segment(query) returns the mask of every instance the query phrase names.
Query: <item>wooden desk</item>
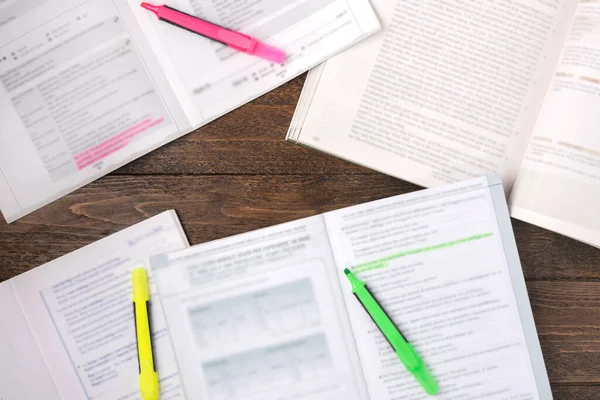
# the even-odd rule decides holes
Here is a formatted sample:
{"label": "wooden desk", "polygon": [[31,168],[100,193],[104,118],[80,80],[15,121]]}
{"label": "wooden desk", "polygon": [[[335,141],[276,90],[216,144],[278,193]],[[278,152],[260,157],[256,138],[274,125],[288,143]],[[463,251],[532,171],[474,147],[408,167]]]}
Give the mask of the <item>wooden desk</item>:
{"label": "wooden desk", "polygon": [[[301,77],[216,121],[162,148],[10,225],[0,219],[0,281],[3,281],[168,209],[177,210],[191,244],[196,244],[372,200],[417,190],[416,186],[284,141],[304,79]],[[600,400],[600,250],[519,221],[513,221],[532,305],[549,374],[556,399]]]}

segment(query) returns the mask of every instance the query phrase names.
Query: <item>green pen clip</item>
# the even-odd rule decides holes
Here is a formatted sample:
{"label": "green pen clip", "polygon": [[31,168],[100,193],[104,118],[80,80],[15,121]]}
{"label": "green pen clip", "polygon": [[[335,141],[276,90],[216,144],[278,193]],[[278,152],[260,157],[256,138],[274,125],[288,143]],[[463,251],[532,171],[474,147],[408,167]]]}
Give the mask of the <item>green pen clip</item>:
{"label": "green pen clip", "polygon": [[405,367],[415,378],[428,395],[436,395],[439,391],[439,386],[422,359],[411,344],[406,341],[400,332],[388,316],[368,290],[365,283],[357,278],[348,268],[343,271],[351,284],[353,292],[395,351],[398,357]]}

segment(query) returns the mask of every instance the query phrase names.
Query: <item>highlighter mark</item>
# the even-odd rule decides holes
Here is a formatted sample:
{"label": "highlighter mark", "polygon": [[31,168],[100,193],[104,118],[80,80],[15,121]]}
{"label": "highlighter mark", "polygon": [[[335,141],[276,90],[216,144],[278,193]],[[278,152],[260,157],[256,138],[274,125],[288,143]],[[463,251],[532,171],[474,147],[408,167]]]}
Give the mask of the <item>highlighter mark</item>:
{"label": "highlighter mark", "polygon": [[580,76],[579,79],[583,81],[589,82],[591,83],[600,84],[600,79],[598,79],[590,77],[584,76]]}
{"label": "highlighter mark", "polygon": [[552,143],[553,141],[553,139],[548,137],[540,136],[535,136],[534,135],[533,140],[537,141],[541,141],[549,143]]}
{"label": "highlighter mark", "polygon": [[101,160],[127,146],[134,137],[163,122],[164,118],[162,117],[156,120],[149,118],[127,129],[113,137],[93,147],[78,154],[74,157],[78,170],[81,170]]}
{"label": "highlighter mark", "polygon": [[600,150],[593,149],[570,143],[562,141],[558,141],[558,145],[565,147],[585,153],[596,156],[600,156]]}
{"label": "highlighter mark", "polygon": [[565,77],[570,78],[574,77],[574,75],[573,73],[557,72],[555,74],[556,77]]}
{"label": "highlighter mark", "polygon": [[486,233],[478,234],[452,241],[430,246],[409,250],[388,256],[381,259],[357,265],[351,268],[352,272],[356,273],[356,274],[368,271],[384,268],[388,266],[390,261],[403,257],[411,255],[429,252],[456,246],[461,244],[486,238],[493,236],[493,233],[489,232]]}

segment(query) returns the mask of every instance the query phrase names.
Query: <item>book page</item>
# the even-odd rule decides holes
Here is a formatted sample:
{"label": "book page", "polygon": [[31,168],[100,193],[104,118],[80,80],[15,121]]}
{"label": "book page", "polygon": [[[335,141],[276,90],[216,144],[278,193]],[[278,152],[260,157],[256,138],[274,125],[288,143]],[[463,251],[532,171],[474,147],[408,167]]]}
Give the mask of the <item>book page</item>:
{"label": "book page", "polygon": [[511,214],[515,217],[591,244],[600,247],[600,216],[597,211],[600,200],[600,122],[598,111],[600,107],[600,1],[582,1],[577,8],[563,51],[537,122],[533,138],[520,171],[510,200]]}
{"label": "book page", "polygon": [[9,281],[0,283],[0,400],[20,400],[33,399],[56,400],[61,399],[30,329],[12,288]]}
{"label": "book page", "polygon": [[[15,292],[56,385],[63,399],[133,400],[140,398],[138,361],[131,289],[131,270],[140,262],[153,255],[186,247],[187,242],[174,212],[165,212],[13,279]],[[162,400],[183,399],[176,366],[158,297],[153,289],[151,311],[152,331]]]}
{"label": "book page", "polygon": [[479,176],[488,173],[500,172],[507,188],[511,186],[524,152],[562,44],[574,3],[570,0],[458,1],[374,0],[373,4],[384,25],[383,31],[326,62],[308,112],[302,124],[291,129],[288,137],[310,146],[391,175],[425,186],[432,186]]}
{"label": "book page", "polygon": [[335,269],[322,217],[313,217],[193,247],[187,250],[154,257],[151,263],[162,301],[187,398],[209,400],[233,399],[240,400],[364,400],[368,399],[341,293],[335,277]]}
{"label": "book page", "polygon": [[241,32],[286,52],[288,57],[283,65],[276,65],[265,60],[236,51],[224,45],[159,20],[155,15],[140,7],[140,2],[136,0],[127,0],[159,59],[173,87],[195,126],[203,125],[299,75],[334,54],[378,30],[380,26],[376,16],[368,0],[258,0],[254,1],[214,0],[175,0],[168,2],[169,6],[226,28]]}
{"label": "book page", "polygon": [[371,398],[379,400],[394,399],[413,400],[430,398],[402,364],[389,344],[354,295],[342,269],[349,268],[364,282],[405,337],[422,357],[440,386],[439,399],[509,399],[546,400],[552,398],[513,236],[501,182],[497,176],[468,181],[453,185],[390,198],[324,214],[356,342]]}
{"label": "book page", "polygon": [[180,135],[179,126],[190,127],[174,96],[168,95],[169,104],[163,101],[162,93],[168,86],[166,79],[159,74],[151,75],[129,31],[139,31],[126,24],[124,16],[110,0],[8,0],[0,2],[0,113],[2,120],[0,131],[0,208],[6,220],[10,222],[88,183]]}

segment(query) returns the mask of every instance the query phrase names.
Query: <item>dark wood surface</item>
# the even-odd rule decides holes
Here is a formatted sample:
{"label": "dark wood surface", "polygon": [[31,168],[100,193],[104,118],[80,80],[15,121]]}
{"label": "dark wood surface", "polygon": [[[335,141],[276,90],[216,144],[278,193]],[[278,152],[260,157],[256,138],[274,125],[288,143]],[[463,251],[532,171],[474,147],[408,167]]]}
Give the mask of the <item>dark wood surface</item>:
{"label": "dark wood surface", "polygon": [[[154,152],[10,225],[0,219],[0,281],[3,281],[168,209],[177,210],[191,244],[196,244],[372,200],[418,190],[416,186],[285,141],[285,137],[304,79],[301,77],[210,124]],[[514,219],[514,227],[535,318],[548,371],[556,399],[600,400],[600,250]]]}

